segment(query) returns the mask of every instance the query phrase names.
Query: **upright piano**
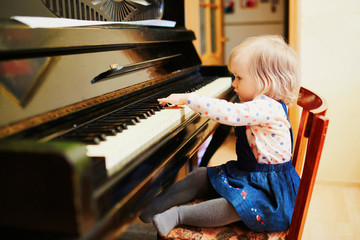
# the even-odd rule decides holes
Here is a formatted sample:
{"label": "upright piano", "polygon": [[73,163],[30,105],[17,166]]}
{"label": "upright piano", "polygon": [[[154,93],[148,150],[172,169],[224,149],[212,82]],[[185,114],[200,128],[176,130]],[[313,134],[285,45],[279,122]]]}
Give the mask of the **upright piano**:
{"label": "upright piano", "polygon": [[[150,199],[164,187],[172,183],[180,168],[186,164],[199,147],[218,126],[216,122],[201,117],[186,106],[160,106],[156,100],[175,92],[187,92],[196,91],[201,94],[230,100],[234,98],[229,75],[225,66],[203,66],[192,42],[195,38],[194,33],[184,27],[184,1],[172,0],[121,1],[117,0],[1,0],[0,7],[0,212],[0,236],[23,239],[114,239],[128,223],[132,221]],[[156,19],[176,21],[176,27],[149,26],[126,24],[115,24],[83,27],[33,28],[9,18],[16,15],[56,17],[103,21],[130,21]]]}

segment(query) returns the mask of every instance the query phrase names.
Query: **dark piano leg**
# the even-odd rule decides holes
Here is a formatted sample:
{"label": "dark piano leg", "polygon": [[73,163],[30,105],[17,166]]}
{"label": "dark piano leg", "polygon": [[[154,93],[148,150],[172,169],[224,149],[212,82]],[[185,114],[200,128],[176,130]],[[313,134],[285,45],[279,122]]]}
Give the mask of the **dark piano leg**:
{"label": "dark piano leg", "polygon": [[227,125],[220,124],[218,128],[215,131],[209,145],[208,146],[203,156],[199,165],[201,167],[206,167],[208,164],[211,158],[217,150],[222,144],[225,140],[229,133],[232,127]]}

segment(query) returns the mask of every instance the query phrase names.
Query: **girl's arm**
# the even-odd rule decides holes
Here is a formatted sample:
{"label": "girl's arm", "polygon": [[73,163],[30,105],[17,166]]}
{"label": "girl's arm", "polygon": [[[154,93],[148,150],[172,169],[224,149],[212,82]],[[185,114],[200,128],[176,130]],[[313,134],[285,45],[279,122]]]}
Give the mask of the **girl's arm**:
{"label": "girl's arm", "polygon": [[195,111],[199,112],[200,115],[209,117],[214,120],[227,125],[237,126],[246,125],[255,125],[264,124],[268,122],[274,121],[274,116],[278,117],[281,111],[286,118],[285,112],[282,109],[281,105],[275,101],[270,102],[268,101],[257,101],[257,100],[244,103],[233,103],[223,100],[199,95],[195,93],[190,93],[188,94],[172,94],[165,98],[158,99],[159,103],[162,104],[170,103],[176,105],[184,105],[186,104]]}

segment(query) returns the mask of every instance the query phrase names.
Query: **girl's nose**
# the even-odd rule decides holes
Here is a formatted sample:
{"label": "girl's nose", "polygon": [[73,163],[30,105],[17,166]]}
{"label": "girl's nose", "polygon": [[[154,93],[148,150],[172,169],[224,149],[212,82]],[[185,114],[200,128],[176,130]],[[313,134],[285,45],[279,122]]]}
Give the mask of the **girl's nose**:
{"label": "girl's nose", "polygon": [[237,80],[235,78],[232,83],[232,87],[236,88],[237,84]]}

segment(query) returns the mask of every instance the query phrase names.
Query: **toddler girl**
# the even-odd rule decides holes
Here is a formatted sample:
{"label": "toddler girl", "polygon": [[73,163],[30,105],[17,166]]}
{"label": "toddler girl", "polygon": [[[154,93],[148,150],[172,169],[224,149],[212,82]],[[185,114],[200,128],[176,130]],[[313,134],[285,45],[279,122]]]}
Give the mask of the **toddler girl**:
{"label": "toddler girl", "polygon": [[[174,94],[158,100],[162,104],[170,103],[178,105],[187,105],[202,116],[208,117],[223,124],[235,126],[237,160],[231,161],[216,167],[198,168],[157,196],[152,201],[144,210],[140,217],[141,221],[148,222],[152,221],[161,236],[166,236],[176,225],[190,225],[202,227],[211,227],[220,226],[239,221],[243,221],[246,226],[255,231],[282,231],[288,229],[291,219],[300,179],[291,163],[292,153],[292,135],[291,128],[287,115],[287,106],[297,101],[300,86],[298,61],[295,52],[278,36],[262,36],[248,39],[235,48],[231,53],[228,64],[228,68],[235,78],[232,85],[241,103],[231,103],[226,101],[198,95],[197,93],[183,94]],[[205,197],[209,200],[194,205],[173,207],[199,197]]]}

